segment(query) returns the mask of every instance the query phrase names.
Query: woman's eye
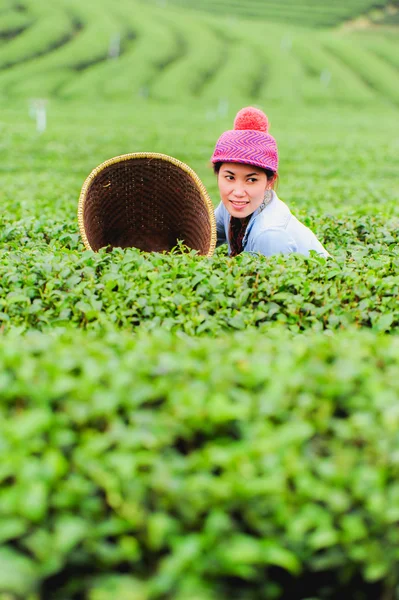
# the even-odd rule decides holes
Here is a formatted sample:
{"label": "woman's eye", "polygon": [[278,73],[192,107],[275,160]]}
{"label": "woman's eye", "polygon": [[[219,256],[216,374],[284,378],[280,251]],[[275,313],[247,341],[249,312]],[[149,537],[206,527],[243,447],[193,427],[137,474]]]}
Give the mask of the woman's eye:
{"label": "woman's eye", "polygon": [[252,183],[257,181],[257,179],[255,178],[249,178],[248,181]]}

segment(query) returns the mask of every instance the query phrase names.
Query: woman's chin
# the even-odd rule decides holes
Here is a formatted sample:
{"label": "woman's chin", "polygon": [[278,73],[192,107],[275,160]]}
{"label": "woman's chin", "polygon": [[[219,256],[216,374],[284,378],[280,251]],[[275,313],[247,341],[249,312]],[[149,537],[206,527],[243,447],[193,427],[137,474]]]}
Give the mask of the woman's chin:
{"label": "woman's chin", "polygon": [[244,218],[250,214],[252,212],[250,204],[246,204],[242,206],[236,206],[232,204],[228,204],[230,205],[227,208],[229,213],[233,216],[239,218]]}

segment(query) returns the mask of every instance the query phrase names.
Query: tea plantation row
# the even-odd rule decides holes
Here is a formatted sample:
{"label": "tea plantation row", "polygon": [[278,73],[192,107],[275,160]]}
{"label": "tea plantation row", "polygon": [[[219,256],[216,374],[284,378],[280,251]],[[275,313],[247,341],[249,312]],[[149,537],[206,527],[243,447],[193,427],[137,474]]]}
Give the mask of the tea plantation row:
{"label": "tea plantation row", "polygon": [[10,335],[0,340],[0,449],[7,458],[0,467],[0,590],[9,592],[2,598],[110,600],[114,598],[196,600],[287,598],[336,598],[337,587],[350,598],[378,598],[377,592],[393,598],[399,543],[399,458],[397,449],[399,374],[399,338],[360,332],[290,336],[281,329],[264,337],[255,332],[214,339],[172,335],[164,331],[135,337],[113,330],[101,336],[76,331],[54,330],[45,334]]}
{"label": "tea plantation row", "polygon": [[[0,264],[0,318],[4,330],[11,327],[45,329],[60,325],[90,328],[106,328],[111,325],[130,330],[138,328],[153,330],[161,328],[196,335],[203,333],[215,336],[225,331],[256,326],[263,331],[277,324],[298,332],[307,329],[339,329],[352,324],[380,331],[393,331],[399,326],[399,257],[397,229],[381,228],[381,232],[367,246],[360,245],[327,260],[314,256],[307,259],[295,256],[270,259],[243,255],[235,260],[226,260],[225,250],[219,250],[212,259],[200,259],[191,252],[185,255],[145,255],[136,250],[115,250],[111,253],[75,252],[77,235],[60,234],[60,241],[72,250],[57,250],[57,245],[43,241],[43,233],[33,227],[30,234],[35,236],[34,246],[28,255],[26,250],[7,252]],[[362,218],[354,232],[364,241],[376,220]],[[15,230],[3,230],[2,243],[7,243]],[[328,242],[330,224],[326,224],[324,239]]]}
{"label": "tea plantation row", "polygon": [[[23,12],[17,7],[4,12],[5,17],[0,26],[0,36],[3,40],[0,62],[0,100],[58,96],[64,99],[97,100],[102,97],[115,100],[149,98],[170,102],[201,97],[207,103],[226,102],[230,99],[262,102],[275,99],[296,102],[365,104],[380,99],[399,105],[399,87],[397,75],[398,38],[395,32],[368,30],[357,33],[349,31],[312,31],[291,25],[271,22],[234,20],[184,10],[168,5],[167,9],[146,3],[123,0],[112,6],[102,0],[96,3],[73,0],[52,7],[25,0]],[[279,2],[274,9],[283,16],[284,10]],[[292,5],[285,7],[292,14]],[[309,14],[315,14],[314,6]]]}
{"label": "tea plantation row", "polygon": [[[333,27],[347,20],[355,18],[374,9],[382,9],[391,3],[386,0],[336,0],[332,3],[327,4],[318,0],[303,0],[299,3],[295,0],[247,0],[244,4],[235,0],[198,0],[194,1],[170,0],[170,3],[175,4],[181,7],[219,14],[223,16],[250,17],[265,21],[289,22],[310,27]],[[152,0],[161,6],[168,7],[168,0]]]}

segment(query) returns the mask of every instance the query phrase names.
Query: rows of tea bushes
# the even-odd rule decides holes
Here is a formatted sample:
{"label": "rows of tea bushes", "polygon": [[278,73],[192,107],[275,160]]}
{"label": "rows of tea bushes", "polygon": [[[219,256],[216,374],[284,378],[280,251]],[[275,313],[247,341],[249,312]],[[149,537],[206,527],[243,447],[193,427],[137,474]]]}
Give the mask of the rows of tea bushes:
{"label": "rows of tea bushes", "polygon": [[352,43],[348,44],[348,40],[337,38],[330,38],[325,40],[325,45],[330,52],[348,66],[359,74],[369,87],[378,92],[383,96],[397,105],[399,104],[399,83],[396,74],[398,69],[393,65],[389,64],[385,59],[374,55],[371,51],[361,47],[354,47]]}
{"label": "rows of tea bushes", "polygon": [[[41,10],[34,11],[31,16],[32,22],[29,27],[25,28],[11,39],[6,46],[7,50],[0,58],[0,69],[8,69],[13,66],[24,61],[38,57],[50,52],[63,45],[73,37],[76,27],[69,15],[60,7],[56,7],[51,10],[45,10],[42,5]],[[19,17],[20,13],[18,13],[14,15]]]}
{"label": "rows of tea bushes", "polygon": [[28,97],[45,95],[61,85],[77,72],[107,58],[112,35],[119,32],[123,41],[129,32],[125,27],[123,19],[103,11],[96,11],[94,7],[75,2],[68,2],[68,12],[62,3],[55,9],[57,13],[44,9],[30,28],[9,41],[2,58],[3,68],[17,64],[14,69],[7,69],[3,72],[0,84],[7,94],[20,95]]}
{"label": "rows of tea bushes", "polygon": [[[134,12],[134,17],[127,9],[123,14],[125,24],[129,26],[131,40],[123,45],[122,53],[117,60],[105,60],[82,70],[74,76],[69,78],[62,87],[62,96],[67,99],[74,98],[88,98],[92,99],[105,98],[118,100],[122,98],[137,99],[151,95],[151,86],[168,67],[183,57],[188,40],[186,38],[186,27],[195,24],[192,20],[187,23],[183,18],[182,28],[178,20],[173,27],[147,10]],[[215,50],[214,45],[210,44],[211,49]],[[201,31],[206,36],[208,31]],[[177,88],[173,86],[174,94]],[[168,89],[163,92],[168,94]],[[195,77],[194,71],[191,77]]]}
{"label": "rows of tea bushes", "polygon": [[[59,230],[57,243],[48,240],[43,226],[32,223],[30,230],[23,233],[31,237],[30,249],[17,249],[19,229],[11,226],[3,228],[0,239],[4,248],[15,240],[15,249],[3,252],[0,264],[0,320],[7,331],[10,327],[43,329],[64,325],[93,329],[106,328],[111,325],[132,331],[137,328],[153,331],[162,328],[194,335],[205,334],[214,336],[228,330],[257,327],[264,332],[277,324],[293,331],[341,329],[351,324],[379,331],[394,331],[399,326],[399,258],[397,226],[390,228],[373,218],[363,218],[351,223],[353,237],[358,244],[341,251],[334,243],[335,227],[329,221],[324,224],[322,237],[334,258],[326,260],[315,255],[308,258],[298,256],[266,258],[244,254],[234,260],[226,260],[226,249],[221,247],[212,259],[197,257],[193,251],[183,254],[147,254],[133,250],[94,253],[90,251],[81,252],[81,242],[77,243],[78,235]],[[373,230],[374,226],[380,230],[377,235]]]}
{"label": "rows of tea bushes", "polygon": [[361,32],[353,38],[361,45],[371,50],[375,55],[388,63],[393,67],[397,69],[399,68],[399,55],[394,51],[393,44],[397,39],[395,31],[387,31],[384,36],[371,34],[370,32],[364,35]]}
{"label": "rows of tea bushes", "polygon": [[7,10],[3,9],[0,13],[1,17],[0,32],[0,41],[6,40],[16,36],[23,32],[27,27],[31,24],[32,18],[24,12],[16,11],[11,8]]}
{"label": "rows of tea bushes", "polygon": [[350,598],[368,599],[394,596],[399,540],[399,460],[397,447],[399,375],[399,344],[397,336],[377,336],[364,332],[290,336],[281,329],[266,336],[255,332],[214,339],[171,335],[163,330],[136,337],[113,330],[102,336],[54,329],[46,334],[9,335],[0,339],[0,444],[3,457],[0,470],[0,589],[8,598],[109,600],[113,598],[203,600],[280,598],[335,598],[338,588]]}
{"label": "rows of tea bushes", "polygon": [[234,0],[198,0],[194,1],[176,0],[152,0],[159,5],[166,7],[171,3],[184,8],[189,7],[193,9],[223,15],[254,18],[266,21],[281,21],[285,23],[301,24],[310,27],[333,27],[345,21],[377,8],[383,8],[390,3],[389,0],[336,0],[332,3],[327,4],[319,0],[305,0],[299,3],[295,0],[248,0],[244,3]]}
{"label": "rows of tea bushes", "polygon": [[[181,94],[189,96],[196,96],[201,94],[208,80],[212,78],[214,73],[218,71],[231,50],[230,46],[234,37],[230,39],[221,31],[215,30],[203,21],[188,17],[183,14],[178,20],[172,16],[167,20],[163,20],[164,27],[172,32],[179,43],[180,51],[180,57],[166,57],[163,63],[158,64],[158,72],[154,74],[153,79],[148,81],[148,88],[147,93],[166,102],[173,102],[176,97],[176,90],[179,90]],[[147,42],[153,37],[150,30]]]}
{"label": "rows of tea bushes", "polygon": [[[0,34],[3,38],[3,49],[0,61],[0,99],[10,99],[60,96],[64,99],[90,99],[137,100],[141,97],[171,102],[200,97],[209,103],[225,102],[231,98],[261,102],[273,100],[316,103],[337,102],[365,104],[376,99],[384,99],[397,105],[399,96],[396,73],[398,50],[397,35],[386,36],[384,31],[366,31],[360,35],[350,31],[313,31],[281,22],[243,21],[177,9],[173,4],[166,7],[123,0],[111,6],[101,1],[95,4],[69,0],[51,8],[26,0],[23,11],[8,12],[10,21],[0,25]],[[292,12],[294,8],[280,4],[275,8],[284,16],[284,10]],[[323,5],[319,10],[331,10]]]}

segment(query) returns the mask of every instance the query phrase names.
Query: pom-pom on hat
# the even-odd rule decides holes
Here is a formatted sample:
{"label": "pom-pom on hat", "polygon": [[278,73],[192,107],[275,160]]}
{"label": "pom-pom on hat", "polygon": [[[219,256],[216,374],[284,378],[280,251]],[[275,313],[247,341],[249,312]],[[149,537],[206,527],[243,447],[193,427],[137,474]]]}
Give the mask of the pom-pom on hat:
{"label": "pom-pom on hat", "polygon": [[272,171],[277,172],[278,168],[278,153],[276,140],[268,133],[269,123],[267,116],[260,110],[253,107],[247,107],[240,110],[237,114],[234,121],[234,130],[228,130],[222,134],[216,144],[214,152],[211,159],[212,163],[235,163],[248,164]]}

